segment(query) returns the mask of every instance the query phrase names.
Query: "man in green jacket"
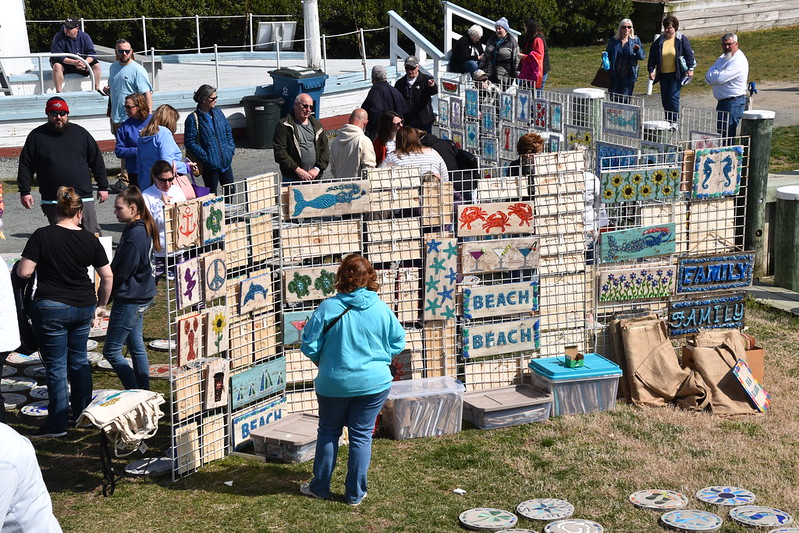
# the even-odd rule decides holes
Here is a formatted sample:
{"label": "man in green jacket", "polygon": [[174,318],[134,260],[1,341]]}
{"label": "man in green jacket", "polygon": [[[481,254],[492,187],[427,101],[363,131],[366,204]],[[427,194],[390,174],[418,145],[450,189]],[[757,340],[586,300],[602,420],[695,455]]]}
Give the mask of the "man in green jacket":
{"label": "man in green jacket", "polygon": [[330,154],[327,137],[319,120],[312,116],[314,108],[314,101],[307,93],[301,93],[296,98],[294,103],[293,112],[285,116],[278,124],[275,131],[273,145],[275,161],[279,164],[284,182],[311,181],[319,178],[328,166]]}

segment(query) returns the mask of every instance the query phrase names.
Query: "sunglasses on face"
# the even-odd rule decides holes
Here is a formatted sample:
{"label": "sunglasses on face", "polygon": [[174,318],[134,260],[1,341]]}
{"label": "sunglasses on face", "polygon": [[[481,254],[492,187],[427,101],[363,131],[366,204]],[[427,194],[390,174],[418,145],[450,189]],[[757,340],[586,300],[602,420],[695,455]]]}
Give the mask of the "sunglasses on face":
{"label": "sunglasses on face", "polygon": [[116,49],[116,52],[120,54],[127,54],[132,52],[132,49]]}
{"label": "sunglasses on face", "polygon": [[124,109],[129,110],[139,107],[139,106],[135,105],[126,105],[125,104]]}
{"label": "sunglasses on face", "polygon": [[312,110],[314,109],[314,105],[312,104],[304,104],[300,103],[297,105],[299,105],[304,109]]}
{"label": "sunglasses on face", "polygon": [[169,183],[173,182],[175,178],[174,177],[166,178],[156,177],[157,180],[164,183]]}
{"label": "sunglasses on face", "polygon": [[218,96],[214,96],[212,97],[208,97],[207,99],[211,101],[216,101],[218,98]]}
{"label": "sunglasses on face", "polygon": [[49,112],[49,116],[54,117],[64,116],[68,115],[68,112],[64,111],[60,111],[54,110]]}
{"label": "sunglasses on face", "polygon": [[622,26],[622,29],[632,29],[632,26]]}

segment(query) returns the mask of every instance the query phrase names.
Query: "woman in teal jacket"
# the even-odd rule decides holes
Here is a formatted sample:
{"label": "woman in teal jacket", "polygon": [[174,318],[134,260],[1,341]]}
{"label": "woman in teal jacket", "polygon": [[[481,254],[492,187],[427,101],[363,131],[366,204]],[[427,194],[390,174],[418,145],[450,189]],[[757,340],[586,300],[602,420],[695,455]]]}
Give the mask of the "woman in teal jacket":
{"label": "woman in teal jacket", "polygon": [[370,461],[372,433],[376,418],[389,393],[392,377],[389,365],[393,357],[405,348],[405,331],[392,311],[377,295],[378,284],[375,270],[369,261],[357,254],[351,254],[344,259],[336,274],[336,295],[322,302],[303,328],[301,351],[319,367],[315,385],[319,408],[319,426],[312,480],[301,484],[300,491],[305,495],[322,499],[331,497],[330,484],[337,457],[339,439],[346,424],[349,428],[350,447],[345,485],[345,500],[349,505],[358,506],[367,494],[367,473]]}

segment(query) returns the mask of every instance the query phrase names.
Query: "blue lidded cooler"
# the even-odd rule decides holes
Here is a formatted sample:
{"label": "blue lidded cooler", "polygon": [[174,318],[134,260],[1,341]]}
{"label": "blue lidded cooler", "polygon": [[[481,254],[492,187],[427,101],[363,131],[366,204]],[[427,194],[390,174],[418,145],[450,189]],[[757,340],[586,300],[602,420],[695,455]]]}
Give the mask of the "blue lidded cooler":
{"label": "blue lidded cooler", "polygon": [[552,416],[610,410],[614,409],[618,387],[618,382],[622,374],[621,367],[597,353],[584,354],[584,367],[568,368],[563,357],[553,357],[534,359],[528,365],[532,370],[531,376],[533,385],[552,393]]}

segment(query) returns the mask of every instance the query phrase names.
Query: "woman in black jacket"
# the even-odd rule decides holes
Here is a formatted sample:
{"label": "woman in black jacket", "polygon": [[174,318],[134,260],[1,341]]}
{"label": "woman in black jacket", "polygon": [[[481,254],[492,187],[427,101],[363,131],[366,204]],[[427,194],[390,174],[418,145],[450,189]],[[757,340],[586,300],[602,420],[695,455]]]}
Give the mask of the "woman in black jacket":
{"label": "woman in black jacket", "polygon": [[467,73],[471,74],[479,68],[479,62],[483,57],[483,45],[480,40],[483,35],[483,30],[481,26],[475,24],[468,29],[467,34],[461,37],[456,43],[453,49],[449,64],[450,72]]}

